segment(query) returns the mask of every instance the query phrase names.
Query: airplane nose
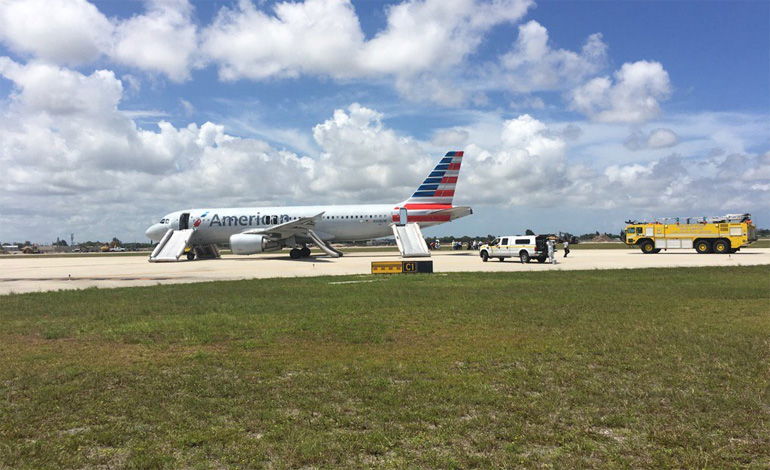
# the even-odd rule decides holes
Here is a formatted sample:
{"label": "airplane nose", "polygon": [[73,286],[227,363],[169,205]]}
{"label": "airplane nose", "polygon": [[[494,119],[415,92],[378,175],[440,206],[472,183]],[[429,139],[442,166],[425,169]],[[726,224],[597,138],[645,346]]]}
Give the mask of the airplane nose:
{"label": "airplane nose", "polygon": [[163,235],[166,231],[166,227],[161,224],[154,224],[146,230],[145,235],[150,239],[156,241],[160,241]]}

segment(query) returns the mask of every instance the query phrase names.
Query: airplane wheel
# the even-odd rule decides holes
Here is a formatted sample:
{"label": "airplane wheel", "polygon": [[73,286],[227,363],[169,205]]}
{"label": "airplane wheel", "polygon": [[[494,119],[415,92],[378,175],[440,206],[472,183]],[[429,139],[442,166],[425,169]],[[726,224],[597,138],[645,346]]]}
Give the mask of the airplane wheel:
{"label": "airplane wheel", "polygon": [[187,253],[187,260],[189,261],[193,261],[195,258],[195,252],[191,250],[191,251]]}
{"label": "airplane wheel", "polygon": [[306,258],[304,257],[309,257],[311,253],[311,250],[307,247],[303,247],[300,251],[300,253],[301,257]]}
{"label": "airplane wheel", "polygon": [[299,259],[301,256],[301,250],[295,248],[290,251],[290,258],[293,259]]}

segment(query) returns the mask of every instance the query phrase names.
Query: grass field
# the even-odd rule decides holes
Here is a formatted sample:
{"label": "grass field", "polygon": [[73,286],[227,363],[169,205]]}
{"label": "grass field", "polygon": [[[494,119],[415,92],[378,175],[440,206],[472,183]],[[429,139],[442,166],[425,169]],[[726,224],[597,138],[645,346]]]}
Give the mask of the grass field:
{"label": "grass field", "polygon": [[280,279],[0,296],[0,468],[582,468],[767,469],[770,465],[770,266],[752,267],[532,273],[508,273]]}

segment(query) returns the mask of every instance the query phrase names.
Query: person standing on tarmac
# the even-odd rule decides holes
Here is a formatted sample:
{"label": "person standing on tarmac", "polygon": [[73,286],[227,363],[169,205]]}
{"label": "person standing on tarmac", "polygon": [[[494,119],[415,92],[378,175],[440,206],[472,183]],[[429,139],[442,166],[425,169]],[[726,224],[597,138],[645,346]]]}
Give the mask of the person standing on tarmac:
{"label": "person standing on tarmac", "polygon": [[548,255],[549,259],[552,264],[556,264],[556,261],[554,253],[555,253],[555,244],[553,240],[549,239],[547,242]]}
{"label": "person standing on tarmac", "polygon": [[564,250],[564,256],[562,257],[566,258],[570,251],[569,248],[569,241],[565,239],[563,246]]}

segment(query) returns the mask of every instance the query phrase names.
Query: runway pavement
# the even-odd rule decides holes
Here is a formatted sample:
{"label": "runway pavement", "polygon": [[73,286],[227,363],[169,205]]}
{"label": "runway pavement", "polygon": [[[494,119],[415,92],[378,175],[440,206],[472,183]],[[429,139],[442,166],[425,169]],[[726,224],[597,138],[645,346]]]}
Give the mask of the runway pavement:
{"label": "runway pavement", "polygon": [[[393,261],[401,259],[397,253],[355,252],[336,259],[320,255],[302,260],[290,260],[286,251],[245,257],[230,255],[218,260],[205,260],[171,263],[149,263],[145,256],[98,256],[30,257],[19,255],[0,258],[0,294],[95,287],[104,288],[258,278],[369,274],[371,261]],[[770,265],[770,249],[757,249],[747,248],[733,255],[698,254],[693,251],[675,251],[646,255],[637,250],[612,249],[573,250],[567,259],[559,251],[556,265],[536,263],[522,264],[515,260],[481,262],[476,251],[445,251],[433,253],[434,272],[540,272],[552,270],[632,269],[662,267]]]}

